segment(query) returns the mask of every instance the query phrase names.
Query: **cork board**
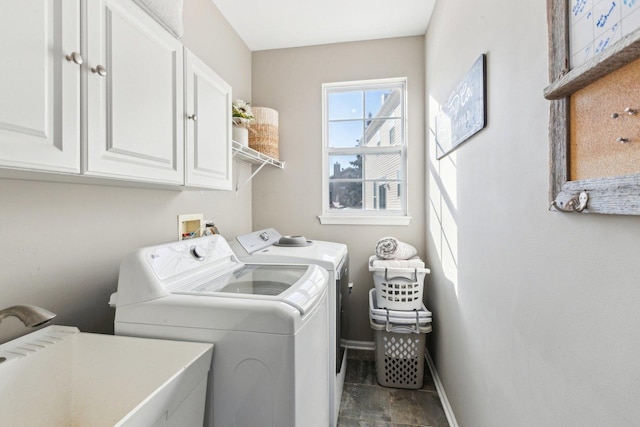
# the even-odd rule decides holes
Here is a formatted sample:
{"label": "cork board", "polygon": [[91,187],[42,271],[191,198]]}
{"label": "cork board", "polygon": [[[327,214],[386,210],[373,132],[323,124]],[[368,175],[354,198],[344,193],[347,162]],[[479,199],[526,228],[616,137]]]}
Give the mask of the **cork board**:
{"label": "cork board", "polygon": [[[609,74],[571,95],[570,100],[569,180],[579,180],[592,178],[615,177],[640,173],[640,79],[640,59],[639,59]],[[627,107],[638,110],[638,114],[632,115],[624,112]],[[630,141],[626,143],[618,142],[617,138],[625,138]],[[612,113],[618,113],[618,118],[612,118]]]}

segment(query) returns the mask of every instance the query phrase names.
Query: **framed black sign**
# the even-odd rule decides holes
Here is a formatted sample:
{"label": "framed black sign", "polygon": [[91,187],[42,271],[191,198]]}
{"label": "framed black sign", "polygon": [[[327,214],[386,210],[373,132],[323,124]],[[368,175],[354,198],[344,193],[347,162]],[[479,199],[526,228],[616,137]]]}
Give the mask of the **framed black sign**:
{"label": "framed black sign", "polygon": [[437,114],[435,127],[436,135],[436,156],[438,160],[446,156],[457,148],[465,141],[485,127],[487,122],[486,95],[486,55],[482,54],[476,61],[463,80],[455,89]]}

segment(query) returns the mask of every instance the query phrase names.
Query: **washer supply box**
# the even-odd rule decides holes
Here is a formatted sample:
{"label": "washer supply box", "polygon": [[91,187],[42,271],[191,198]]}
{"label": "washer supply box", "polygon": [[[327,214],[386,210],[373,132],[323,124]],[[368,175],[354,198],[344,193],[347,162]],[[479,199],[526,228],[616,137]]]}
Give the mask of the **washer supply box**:
{"label": "washer supply box", "polygon": [[369,258],[369,269],[373,274],[374,285],[376,290],[376,301],[379,308],[398,310],[420,310],[422,307],[424,280],[430,269],[426,268],[374,267],[374,261],[378,258],[374,255]]}

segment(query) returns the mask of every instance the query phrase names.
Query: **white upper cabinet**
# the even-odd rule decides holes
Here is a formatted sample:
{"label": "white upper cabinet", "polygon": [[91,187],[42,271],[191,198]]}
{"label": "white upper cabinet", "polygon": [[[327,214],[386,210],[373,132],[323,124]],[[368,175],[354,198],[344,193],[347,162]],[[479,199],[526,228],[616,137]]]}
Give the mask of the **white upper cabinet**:
{"label": "white upper cabinet", "polygon": [[130,0],[87,0],[87,50],[85,71],[87,82],[87,148],[83,173],[87,175],[160,183],[184,184],[184,151],[183,48],[181,43],[172,36],[147,14]]}
{"label": "white upper cabinet", "polygon": [[[35,172],[50,172],[98,177],[125,182],[140,182],[187,188],[232,189],[231,106],[231,87],[131,0],[5,0],[0,11],[0,166],[2,176],[16,174],[29,177]],[[38,179],[48,176],[57,181],[56,174],[37,174]]]}
{"label": "white upper cabinet", "polygon": [[[81,68],[80,41],[79,1],[59,0],[3,1],[0,16],[0,137],[0,166],[19,169],[52,171],[66,173],[80,173],[80,72]],[[64,58],[68,55],[70,60]]]}
{"label": "white upper cabinet", "polygon": [[196,187],[228,190],[232,190],[232,154],[231,141],[232,91],[229,85],[203,62],[192,53],[185,49],[185,71],[186,93],[185,113],[186,121],[186,152],[185,185],[189,187]]}

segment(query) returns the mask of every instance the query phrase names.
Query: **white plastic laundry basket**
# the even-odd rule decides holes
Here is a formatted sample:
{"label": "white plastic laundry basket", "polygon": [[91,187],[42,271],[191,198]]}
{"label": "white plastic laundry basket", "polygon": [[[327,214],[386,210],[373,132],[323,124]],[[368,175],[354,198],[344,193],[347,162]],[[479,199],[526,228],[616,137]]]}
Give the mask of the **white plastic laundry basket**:
{"label": "white plastic laundry basket", "polygon": [[421,310],[404,311],[384,309],[377,306],[375,289],[371,289],[369,293],[369,317],[371,322],[377,325],[385,325],[386,332],[431,332],[432,313],[422,304]]}
{"label": "white plastic laundry basket", "polygon": [[373,262],[376,257],[372,256],[369,260],[369,271],[373,272],[373,277],[376,294],[376,301],[379,308],[399,310],[420,310],[422,306],[424,280],[426,276],[430,271],[428,268],[403,268],[381,267],[374,267]]}
{"label": "white plastic laundry basket", "polygon": [[414,389],[421,388],[423,384],[424,364],[426,333],[431,332],[431,313],[423,304],[421,310],[411,311],[404,311],[384,309],[379,308],[375,301],[376,289],[371,289],[369,297],[369,310],[370,324],[375,334],[375,352],[377,379],[379,384],[386,387]]}
{"label": "white plastic laundry basket", "polygon": [[413,389],[419,389],[423,386],[426,333],[431,330],[431,324],[421,327],[418,333],[387,332],[385,326],[371,321],[371,326],[374,330],[375,338],[375,357],[377,380],[380,385],[387,387]]}

